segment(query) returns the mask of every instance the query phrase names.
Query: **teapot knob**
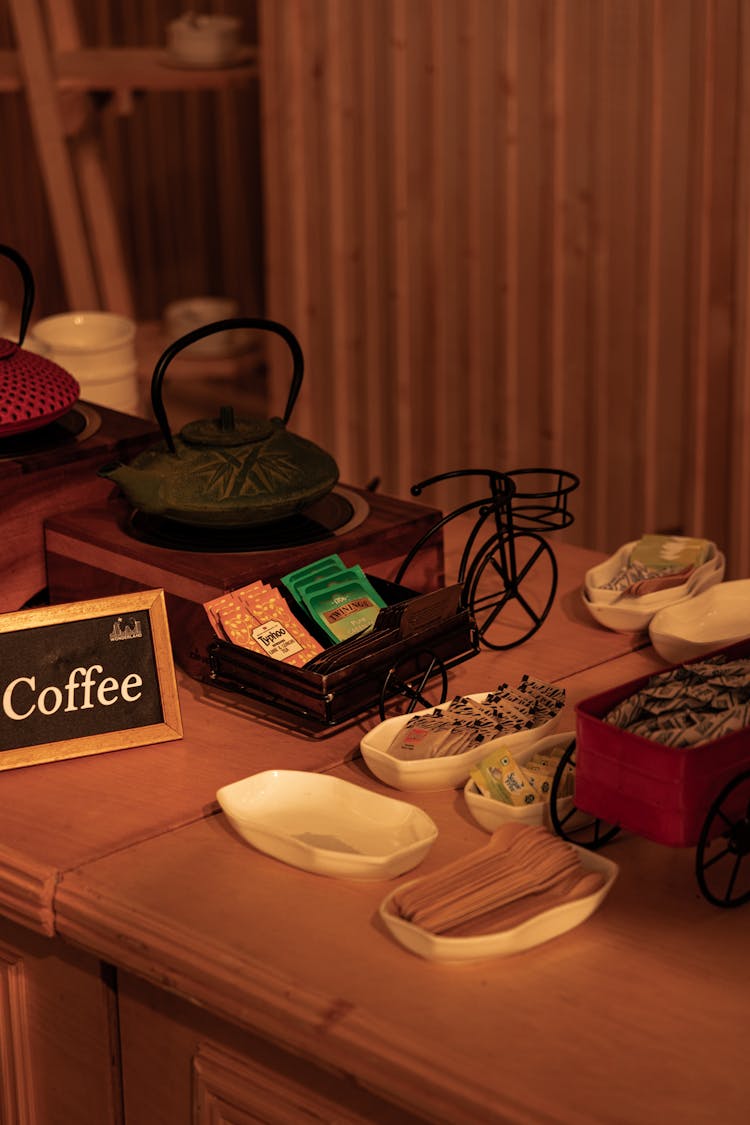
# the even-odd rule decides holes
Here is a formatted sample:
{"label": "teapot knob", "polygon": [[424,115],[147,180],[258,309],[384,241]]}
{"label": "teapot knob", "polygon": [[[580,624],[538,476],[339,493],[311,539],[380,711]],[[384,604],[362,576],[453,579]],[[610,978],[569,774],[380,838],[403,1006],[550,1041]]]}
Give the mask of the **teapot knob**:
{"label": "teapot knob", "polygon": [[232,432],[235,428],[235,424],[234,411],[232,406],[225,405],[220,407],[220,413],[219,417],[220,429],[223,432]]}

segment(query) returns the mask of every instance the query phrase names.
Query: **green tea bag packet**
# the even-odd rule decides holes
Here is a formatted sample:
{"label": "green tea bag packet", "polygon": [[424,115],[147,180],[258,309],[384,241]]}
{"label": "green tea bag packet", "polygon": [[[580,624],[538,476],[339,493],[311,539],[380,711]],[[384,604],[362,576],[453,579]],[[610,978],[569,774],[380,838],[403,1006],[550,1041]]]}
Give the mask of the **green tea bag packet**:
{"label": "green tea bag packet", "polygon": [[383,608],[385,603],[369,581],[359,564],[340,571],[297,583],[297,591],[301,602],[309,611],[311,598],[328,589],[338,586],[341,581],[354,580],[358,582],[362,590],[379,608]]}
{"label": "green tea bag packet", "polygon": [[343,572],[347,569],[340,557],[336,554],[332,554],[298,569],[282,577],[281,581],[285,588],[289,590],[293,597],[299,602],[298,589],[301,584],[317,580],[327,575]]}
{"label": "green tea bag packet", "polygon": [[373,598],[374,591],[370,592],[369,583],[364,584],[355,577],[348,575],[343,576],[339,584],[326,587],[315,594],[311,593],[307,596],[306,605],[313,619],[335,643],[344,640],[372,627],[382,605],[382,600]]}
{"label": "green tea bag packet", "polygon": [[648,573],[669,570],[681,571],[686,568],[700,565],[708,559],[709,541],[704,539],[660,534],[644,534],[631,550],[630,563],[642,565]]}

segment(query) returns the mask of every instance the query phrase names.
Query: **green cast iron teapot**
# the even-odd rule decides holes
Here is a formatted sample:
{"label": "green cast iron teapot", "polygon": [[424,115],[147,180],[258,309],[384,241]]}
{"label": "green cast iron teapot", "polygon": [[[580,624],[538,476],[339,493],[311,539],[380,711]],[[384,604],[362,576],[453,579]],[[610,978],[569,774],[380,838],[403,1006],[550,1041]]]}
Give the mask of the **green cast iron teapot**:
{"label": "green cast iron teapot", "polygon": [[[239,317],[215,322],[191,331],[167,347],[155,365],[151,387],[151,403],[164,440],[136,457],[129,465],[117,462],[100,467],[98,474],[117,483],[129,501],[142,512],[201,527],[236,528],[270,523],[293,515],[330,492],[339,478],[335,460],[312,442],[288,431],[286,427],[301,386],[304,367],[301,347],[292,332],[280,323],[262,318]],[[269,330],[282,337],[291,351],[293,366],[291,386],[283,418],[260,419],[235,416],[232,406],[221,406],[218,418],[189,422],[175,438],[171,432],[163,402],[162,386],[167,366],[182,349],[211,334],[237,328]]]}

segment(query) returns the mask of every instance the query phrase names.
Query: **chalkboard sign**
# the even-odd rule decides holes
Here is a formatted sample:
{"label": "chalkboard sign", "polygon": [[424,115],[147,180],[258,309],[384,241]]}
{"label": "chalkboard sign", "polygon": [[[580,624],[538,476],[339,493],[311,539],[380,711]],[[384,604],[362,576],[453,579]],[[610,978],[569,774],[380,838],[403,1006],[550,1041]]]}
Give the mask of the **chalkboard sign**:
{"label": "chalkboard sign", "polygon": [[149,590],[125,595],[21,611],[0,615],[0,770],[181,738],[182,727],[163,590]]}

